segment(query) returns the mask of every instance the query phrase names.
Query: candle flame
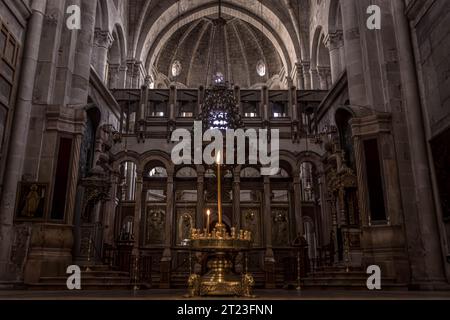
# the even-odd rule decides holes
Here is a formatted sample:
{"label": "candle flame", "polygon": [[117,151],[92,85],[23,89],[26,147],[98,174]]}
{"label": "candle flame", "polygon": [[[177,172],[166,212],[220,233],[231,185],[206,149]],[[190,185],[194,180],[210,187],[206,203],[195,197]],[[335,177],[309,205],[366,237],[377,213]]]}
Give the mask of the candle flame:
{"label": "candle flame", "polygon": [[211,212],[210,210],[207,210],[207,214],[208,216],[212,213]]}
{"label": "candle flame", "polygon": [[221,156],[220,151],[217,152],[216,163],[219,164],[221,163]]}

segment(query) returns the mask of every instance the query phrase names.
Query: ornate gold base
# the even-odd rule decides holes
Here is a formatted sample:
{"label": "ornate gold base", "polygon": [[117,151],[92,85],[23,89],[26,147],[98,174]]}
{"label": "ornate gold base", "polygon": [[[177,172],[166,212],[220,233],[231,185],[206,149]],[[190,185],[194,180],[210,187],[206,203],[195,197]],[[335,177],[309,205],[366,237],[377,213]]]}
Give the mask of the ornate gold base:
{"label": "ornate gold base", "polygon": [[199,296],[228,296],[249,297],[253,297],[252,293],[252,289],[254,285],[254,278],[249,274],[245,274],[241,276],[237,275],[232,272],[232,263],[224,252],[217,252],[212,260],[208,262],[208,267],[209,271],[202,277],[193,274],[189,279],[189,292],[188,296],[192,297]]}

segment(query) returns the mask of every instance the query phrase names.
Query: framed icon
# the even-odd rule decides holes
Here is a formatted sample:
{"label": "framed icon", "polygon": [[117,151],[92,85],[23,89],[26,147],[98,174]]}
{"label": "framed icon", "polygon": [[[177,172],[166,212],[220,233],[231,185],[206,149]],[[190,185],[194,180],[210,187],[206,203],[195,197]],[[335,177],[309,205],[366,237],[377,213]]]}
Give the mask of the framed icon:
{"label": "framed icon", "polygon": [[45,212],[47,204],[48,192],[48,184],[41,183],[35,182],[19,182],[17,194],[16,205],[16,219],[21,220],[37,220],[45,218]]}

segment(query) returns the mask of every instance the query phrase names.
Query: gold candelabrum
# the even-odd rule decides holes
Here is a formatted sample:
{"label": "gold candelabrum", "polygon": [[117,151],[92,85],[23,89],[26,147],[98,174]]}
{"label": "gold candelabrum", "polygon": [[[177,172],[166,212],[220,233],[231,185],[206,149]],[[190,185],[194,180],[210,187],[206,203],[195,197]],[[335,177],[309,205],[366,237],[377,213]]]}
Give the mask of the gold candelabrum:
{"label": "gold candelabrum", "polygon": [[188,297],[207,296],[226,296],[253,297],[252,290],[254,283],[253,276],[247,272],[247,267],[244,273],[240,275],[233,272],[233,266],[232,255],[238,253],[250,250],[252,241],[252,232],[245,230],[238,230],[234,227],[230,228],[230,233],[223,222],[221,192],[221,159],[219,151],[216,159],[217,167],[218,207],[218,221],[213,230],[210,230],[210,219],[211,211],[207,210],[206,214],[207,221],[206,226],[203,230],[199,229],[191,229],[191,233],[189,241],[190,248],[195,251],[205,252],[208,256],[208,260],[207,265],[208,269],[207,273],[202,276],[195,274],[191,274],[188,281]]}

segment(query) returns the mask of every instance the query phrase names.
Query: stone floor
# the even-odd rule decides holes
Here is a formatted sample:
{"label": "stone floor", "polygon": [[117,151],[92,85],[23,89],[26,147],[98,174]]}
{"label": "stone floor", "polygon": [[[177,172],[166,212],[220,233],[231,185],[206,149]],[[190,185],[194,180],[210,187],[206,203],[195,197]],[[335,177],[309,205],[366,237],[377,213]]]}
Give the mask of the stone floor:
{"label": "stone floor", "polygon": [[[392,291],[306,291],[298,292],[294,290],[290,291],[284,290],[255,290],[256,300],[450,300],[450,292],[434,292]],[[184,295],[186,291],[178,290],[158,290],[132,291],[30,291],[26,290],[20,291],[13,290],[7,291],[0,291],[0,300],[185,300]],[[225,300],[238,300],[238,298],[222,298]]]}

